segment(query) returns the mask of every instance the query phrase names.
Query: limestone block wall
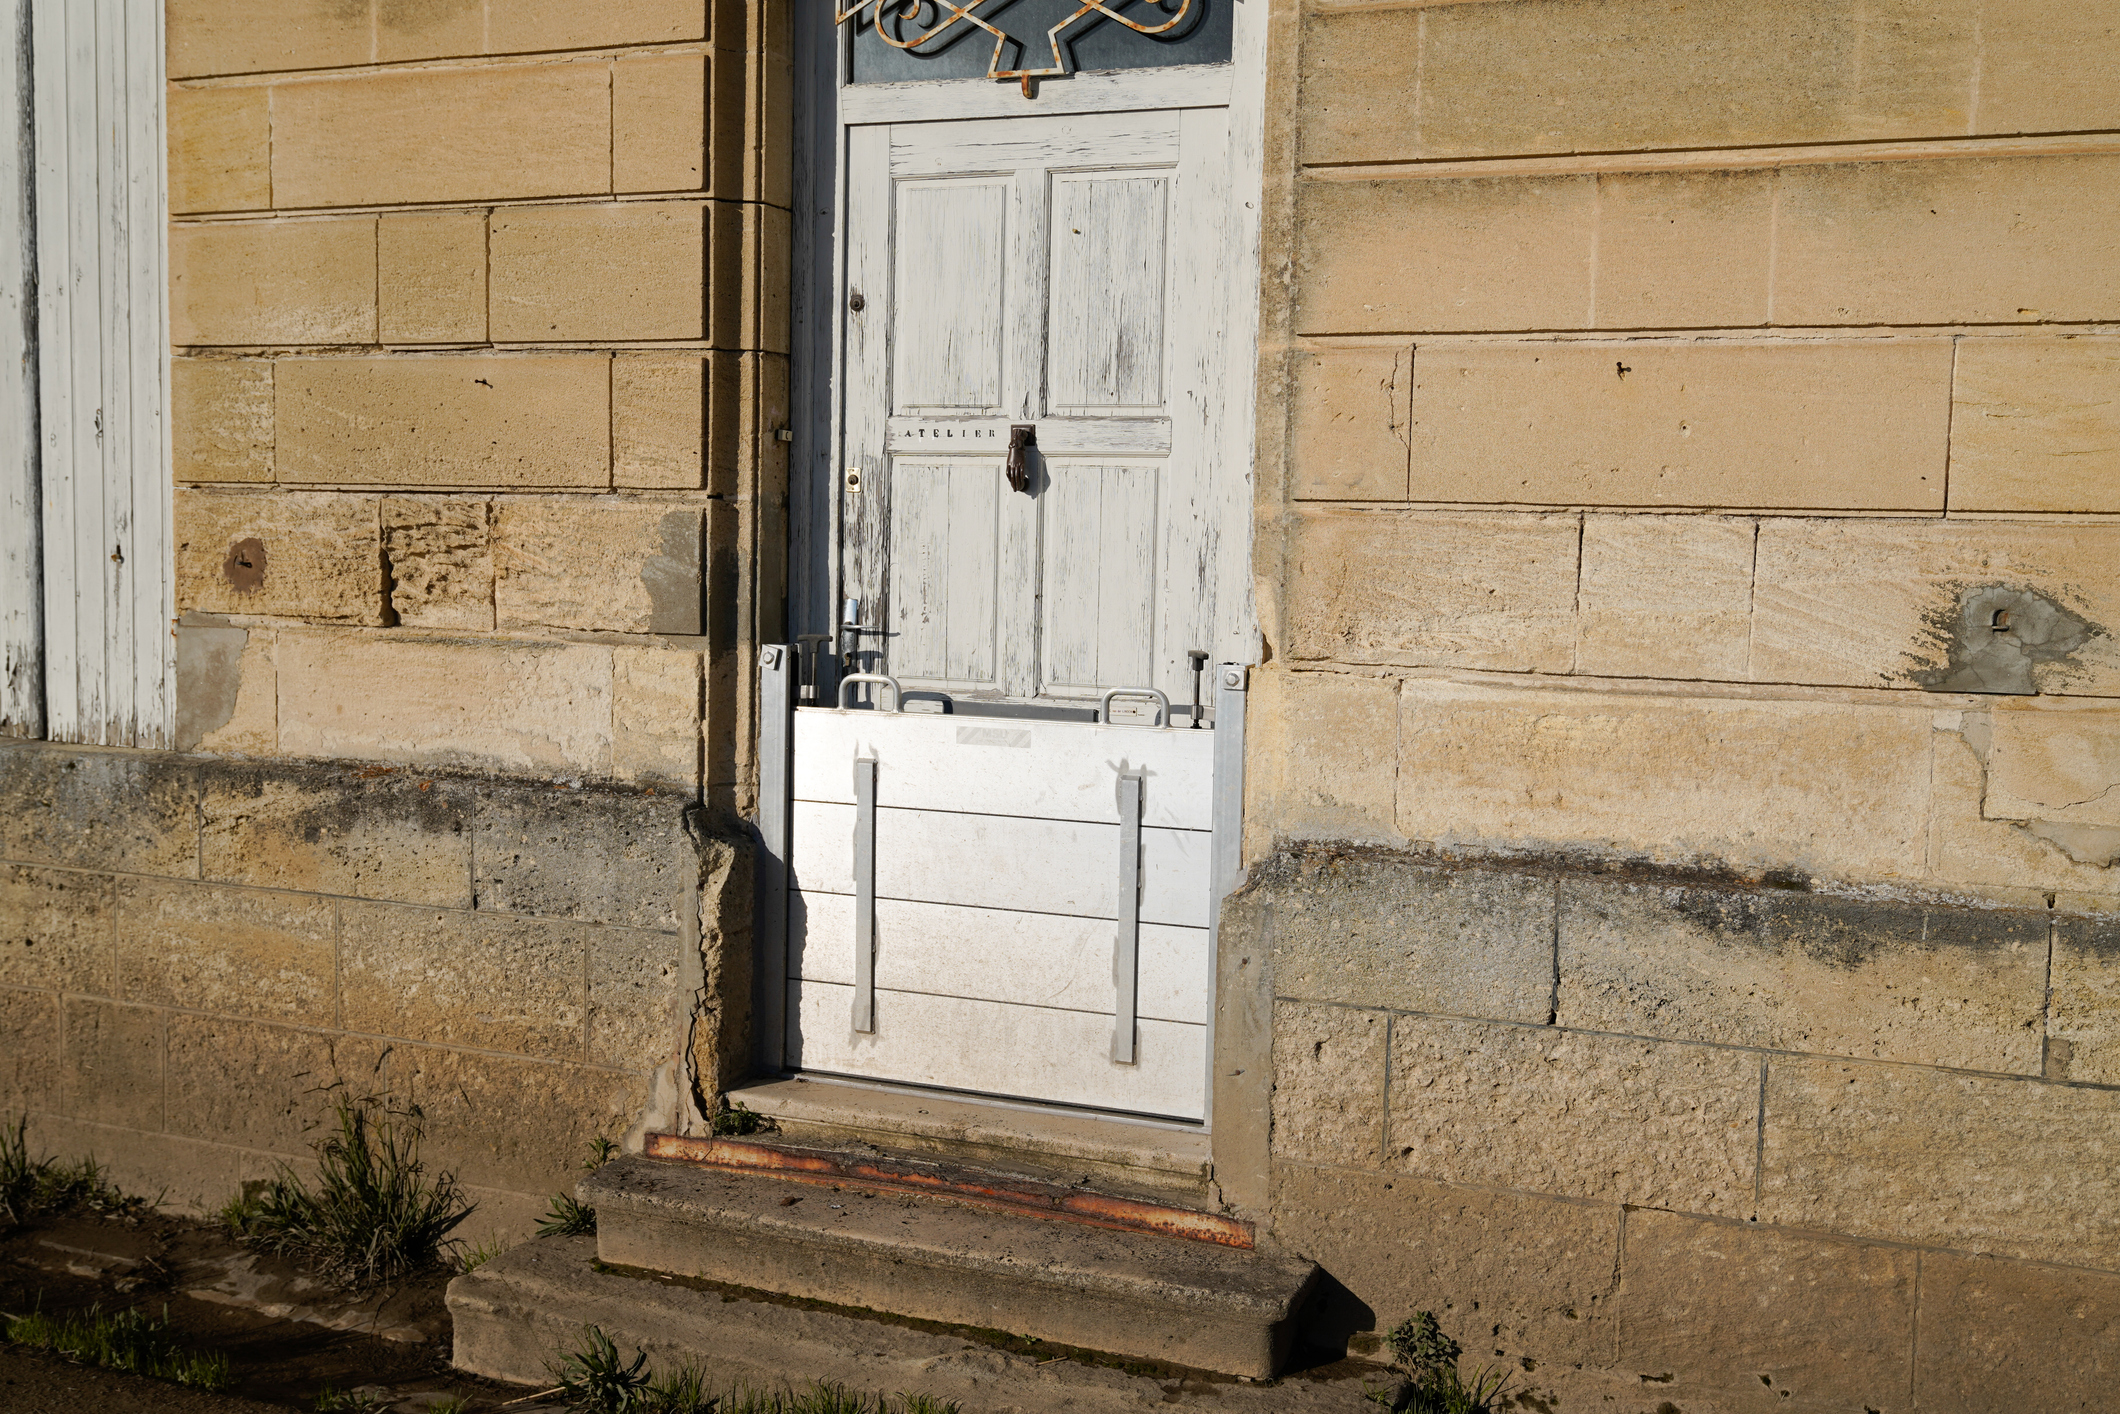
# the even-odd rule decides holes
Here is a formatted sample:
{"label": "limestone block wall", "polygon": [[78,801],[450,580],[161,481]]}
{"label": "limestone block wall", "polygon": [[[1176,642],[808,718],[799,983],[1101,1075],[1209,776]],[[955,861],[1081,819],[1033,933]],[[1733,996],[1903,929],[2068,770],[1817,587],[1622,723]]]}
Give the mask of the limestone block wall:
{"label": "limestone block wall", "polygon": [[2120,193],[2120,7],[2031,3],[1285,0],[1274,8],[1256,570],[1268,660],[1255,679],[1247,854],[1258,882],[1224,921],[1242,983],[1223,1014],[1270,1013],[1273,1087],[1237,1091],[1271,1155],[1273,1223],[1346,1283],[1355,1327],[1447,1305],[1460,1337],[1624,1408],[2092,1408],[2108,1398],[2120,1293],[2112,1188],[2120,1095],[2112,1038],[2120,961],[2120,249],[2110,232]]}
{"label": "limestone block wall", "polygon": [[216,1209],[246,1181],[306,1160],[331,1088],[418,1106],[427,1118],[426,1161],[456,1173],[481,1206],[468,1233],[524,1235],[554,1192],[570,1188],[589,1141],[683,1122],[687,1107],[679,1063],[688,1044],[714,1049],[720,1015],[696,1010],[703,989],[698,902],[714,850],[687,830],[688,801],[678,792],[565,787],[370,766],[268,763],[0,742],[0,1053],[0,1116],[28,1115],[32,1143],[58,1155],[95,1155],[123,1187],[174,1206]]}
{"label": "limestone block wall", "polygon": [[710,0],[565,5],[534,1],[170,0],[169,11],[172,368],[184,748],[256,756],[331,757],[690,787],[735,808],[748,790],[748,644],[779,634],[785,483],[789,114],[786,5]]}

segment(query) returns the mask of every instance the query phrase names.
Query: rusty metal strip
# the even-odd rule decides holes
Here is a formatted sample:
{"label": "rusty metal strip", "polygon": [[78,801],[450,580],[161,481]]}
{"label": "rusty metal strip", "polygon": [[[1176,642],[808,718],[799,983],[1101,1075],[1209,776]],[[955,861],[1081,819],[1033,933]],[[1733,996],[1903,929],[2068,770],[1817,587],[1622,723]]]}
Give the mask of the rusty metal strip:
{"label": "rusty metal strip", "polygon": [[925,1197],[983,1210],[1069,1222],[1112,1230],[1149,1233],[1243,1250],[1255,1248],[1253,1225],[1233,1218],[1123,1197],[1034,1182],[885,1159],[873,1159],[736,1140],[650,1134],[644,1151],[648,1157],[817,1185],[851,1187],[875,1192]]}

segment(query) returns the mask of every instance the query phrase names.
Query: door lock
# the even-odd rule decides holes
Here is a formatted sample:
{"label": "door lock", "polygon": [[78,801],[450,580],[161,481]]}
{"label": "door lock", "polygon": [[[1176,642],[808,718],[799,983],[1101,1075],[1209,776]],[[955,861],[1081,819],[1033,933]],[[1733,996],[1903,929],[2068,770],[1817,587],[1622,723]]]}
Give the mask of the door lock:
{"label": "door lock", "polygon": [[1035,447],[1036,424],[1012,424],[1006,464],[1007,476],[1011,489],[1022,494],[1030,491],[1029,451]]}

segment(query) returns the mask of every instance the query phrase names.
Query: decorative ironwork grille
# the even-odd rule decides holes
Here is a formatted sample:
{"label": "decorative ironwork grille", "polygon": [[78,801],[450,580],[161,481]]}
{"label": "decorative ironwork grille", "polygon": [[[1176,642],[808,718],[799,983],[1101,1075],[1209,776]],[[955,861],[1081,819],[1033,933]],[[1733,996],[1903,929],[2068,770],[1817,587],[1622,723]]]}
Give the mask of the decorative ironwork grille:
{"label": "decorative ironwork grille", "polygon": [[1012,32],[1005,14],[1017,0],[857,0],[853,4],[832,0],[836,24],[866,27],[889,48],[920,58],[932,57],[981,32],[992,39],[985,76],[992,80],[1020,82],[1025,98],[1033,97],[1035,81],[1072,74],[1072,39],[1088,28],[1105,21],[1143,38],[1168,40],[1191,32],[1209,0],[1083,0],[1041,34]]}

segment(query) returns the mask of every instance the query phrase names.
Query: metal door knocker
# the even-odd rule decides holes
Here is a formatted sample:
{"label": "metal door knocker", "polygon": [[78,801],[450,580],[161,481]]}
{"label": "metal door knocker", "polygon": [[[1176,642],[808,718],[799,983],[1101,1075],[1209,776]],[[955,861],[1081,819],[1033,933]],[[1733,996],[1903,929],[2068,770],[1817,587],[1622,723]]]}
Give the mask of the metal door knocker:
{"label": "metal door knocker", "polygon": [[1035,424],[1013,424],[1011,428],[1006,465],[1007,477],[1012,490],[1025,494],[1030,490],[1029,451],[1035,447]]}

